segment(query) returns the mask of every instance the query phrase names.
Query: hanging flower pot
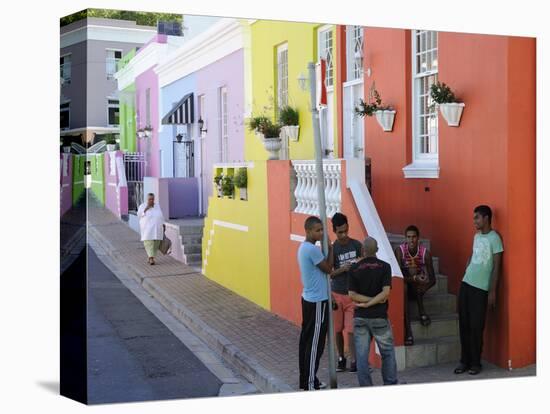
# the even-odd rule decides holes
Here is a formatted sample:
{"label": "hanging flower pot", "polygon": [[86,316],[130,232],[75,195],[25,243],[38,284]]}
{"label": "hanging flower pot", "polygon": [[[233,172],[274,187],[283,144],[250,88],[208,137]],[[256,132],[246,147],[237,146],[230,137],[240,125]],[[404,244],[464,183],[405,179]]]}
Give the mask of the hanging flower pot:
{"label": "hanging flower pot", "polygon": [[247,200],[247,188],[239,188],[240,201],[241,200]]}
{"label": "hanging flower pot", "polygon": [[396,112],[395,110],[376,110],[374,113],[377,120],[379,124],[385,132],[391,132],[393,128],[394,121]]}
{"label": "hanging flower pot", "polygon": [[430,97],[433,102],[433,104],[438,105],[442,116],[446,121],[448,125],[457,127],[459,126],[461,117],[465,104],[457,101],[458,100],[454,93],[449,86],[442,82],[439,81],[431,85],[430,90]]}
{"label": "hanging flower pot", "polygon": [[299,133],[299,125],[286,125],[281,128],[282,135],[283,134],[285,134],[290,140],[294,141],[298,141]]}
{"label": "hanging flower pot", "polygon": [[71,147],[69,146],[63,146],[63,152],[66,153],[70,153],[71,151]]}
{"label": "hanging flower pot", "polygon": [[439,107],[441,114],[446,121],[449,126],[459,127],[461,117],[465,103],[452,102],[454,103],[443,103],[439,104]]}
{"label": "hanging flower pot", "polygon": [[115,151],[116,147],[116,144],[108,144],[106,145],[107,151]]}

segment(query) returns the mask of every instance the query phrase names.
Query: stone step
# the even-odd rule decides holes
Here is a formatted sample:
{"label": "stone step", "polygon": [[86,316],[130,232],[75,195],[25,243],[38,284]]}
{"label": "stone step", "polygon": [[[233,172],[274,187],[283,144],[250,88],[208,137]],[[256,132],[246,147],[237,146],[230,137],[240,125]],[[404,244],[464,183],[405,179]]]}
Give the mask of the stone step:
{"label": "stone step", "polygon": [[436,274],[436,284],[430,289],[426,292],[426,296],[427,295],[439,294],[448,293],[448,277],[444,275],[438,274]]}
{"label": "stone step", "polygon": [[436,339],[418,339],[413,346],[405,346],[405,358],[406,368],[415,368],[447,363],[460,360],[460,341],[458,336],[448,336],[446,337],[440,337]]}
{"label": "stone step", "polygon": [[202,236],[204,225],[179,225],[180,233],[182,236],[185,235],[195,235],[199,234]]}
{"label": "stone step", "polygon": [[411,320],[411,328],[415,341],[423,339],[434,339],[438,337],[444,337],[457,336],[459,335],[458,322],[458,315],[455,313],[451,314],[430,316],[431,320],[431,324],[423,327],[419,320],[415,319]]}
{"label": "stone step", "polygon": [[[434,293],[436,294],[424,295],[424,305],[427,313],[432,317],[434,316],[448,314],[456,312],[456,306],[457,300],[456,295],[445,293]],[[408,305],[409,307],[409,316],[414,319],[419,317],[418,308],[415,301],[409,301]]]}
{"label": "stone step", "polygon": [[202,246],[199,244],[182,244],[182,249],[184,254],[186,255],[190,254],[201,253],[202,251]]}
{"label": "stone step", "polygon": [[202,243],[202,233],[200,234],[195,234],[197,235],[191,234],[181,235],[181,240],[183,245],[191,245],[196,244],[201,245]]}
{"label": "stone step", "polygon": [[434,272],[436,275],[440,273],[440,269],[439,264],[440,264],[439,257],[432,257],[433,265],[434,268]]}
{"label": "stone step", "polygon": [[192,254],[187,254],[184,256],[185,264],[190,265],[200,265],[202,262],[202,254],[200,253],[194,253]]}

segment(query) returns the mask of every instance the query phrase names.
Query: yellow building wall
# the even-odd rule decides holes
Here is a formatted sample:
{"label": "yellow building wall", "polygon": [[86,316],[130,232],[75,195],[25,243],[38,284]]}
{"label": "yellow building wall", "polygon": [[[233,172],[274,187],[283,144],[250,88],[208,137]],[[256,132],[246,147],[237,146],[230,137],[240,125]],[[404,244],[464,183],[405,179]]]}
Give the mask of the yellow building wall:
{"label": "yellow building wall", "polygon": [[[308,86],[305,91],[301,90],[297,79],[301,73],[308,78],[308,62],[317,62],[317,29],[324,25],[311,23],[257,20],[251,27],[251,44],[250,48],[251,52],[252,115],[266,114],[274,119],[277,95],[276,84],[276,69],[277,47],[282,44],[288,43],[288,103],[299,110],[300,135],[297,142],[289,141],[289,158],[294,159],[314,159],[314,148],[312,118],[310,110],[310,91]],[[245,134],[245,160],[267,160],[268,154],[259,138],[247,128]],[[336,102],[337,96],[334,92],[333,99],[334,154],[338,153]],[[336,56],[336,26],[333,26],[333,55]],[[336,80],[337,65],[334,61],[334,76]]]}
{"label": "yellow building wall", "polygon": [[[247,170],[248,190],[248,200],[239,200],[239,189],[235,189],[235,199],[224,197],[218,199],[216,186],[214,184],[214,193],[209,199],[208,215],[205,220],[202,248],[203,266],[203,274],[210,279],[229,289],[266,309],[270,310],[269,258],[267,200],[267,170],[265,161],[254,161]],[[224,167],[223,172],[231,174],[236,173],[238,168]],[[214,177],[223,170],[215,167]]]}

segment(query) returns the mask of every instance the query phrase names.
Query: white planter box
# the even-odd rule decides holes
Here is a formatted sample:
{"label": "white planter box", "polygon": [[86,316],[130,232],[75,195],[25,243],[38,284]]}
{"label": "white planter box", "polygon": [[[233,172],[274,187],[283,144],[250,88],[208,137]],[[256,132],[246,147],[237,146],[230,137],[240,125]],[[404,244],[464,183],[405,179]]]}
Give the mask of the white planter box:
{"label": "white planter box", "polygon": [[269,153],[269,160],[278,160],[279,158],[279,152],[282,146],[282,141],[280,137],[273,137],[271,138],[264,138],[263,142],[264,146],[264,147]]}
{"label": "white planter box", "polygon": [[255,133],[256,136],[263,141],[264,139],[264,134],[256,130]]}
{"label": "white planter box", "polygon": [[392,130],[396,112],[395,110],[379,110],[374,112],[375,115],[378,122],[382,128],[384,132],[391,132]]}
{"label": "white planter box", "polygon": [[71,147],[69,146],[64,146],[63,148],[63,152],[66,153],[70,153],[71,151]]}
{"label": "white planter box", "polygon": [[284,126],[281,128],[282,134],[285,134],[290,140],[294,141],[298,141],[299,133],[299,125],[286,125],[288,126]]}
{"label": "white planter box", "polygon": [[458,127],[460,123],[461,116],[465,105],[464,103],[444,103],[439,105],[439,107],[441,114],[446,121],[449,126],[453,126]]}
{"label": "white planter box", "polygon": [[115,151],[116,147],[116,144],[108,144],[106,145],[107,151]]}

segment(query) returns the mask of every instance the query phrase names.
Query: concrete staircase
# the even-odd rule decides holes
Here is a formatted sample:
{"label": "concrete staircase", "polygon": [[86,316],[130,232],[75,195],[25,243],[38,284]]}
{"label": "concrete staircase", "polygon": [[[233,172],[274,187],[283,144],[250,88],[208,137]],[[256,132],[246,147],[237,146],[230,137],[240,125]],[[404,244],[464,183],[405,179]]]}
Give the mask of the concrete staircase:
{"label": "concrete staircase", "polygon": [[[448,293],[448,277],[439,273],[439,258],[433,257],[434,269],[436,276],[436,284],[424,295],[424,303],[426,311],[433,322],[427,327],[422,326],[419,320],[418,308],[415,301],[408,302],[409,313],[414,339],[414,345],[404,347],[404,368],[421,367],[458,361],[460,357],[460,346],[456,295]],[[406,240],[402,235],[387,234],[391,244],[394,249]],[[421,243],[430,250],[430,241],[426,239],[420,239]]]}
{"label": "concrete staircase", "polygon": [[169,224],[174,227],[177,226],[179,231],[179,243],[181,246],[181,257],[176,257],[186,264],[193,267],[202,267],[202,239],[204,224],[204,218],[187,218],[185,219],[173,219],[169,220]]}

